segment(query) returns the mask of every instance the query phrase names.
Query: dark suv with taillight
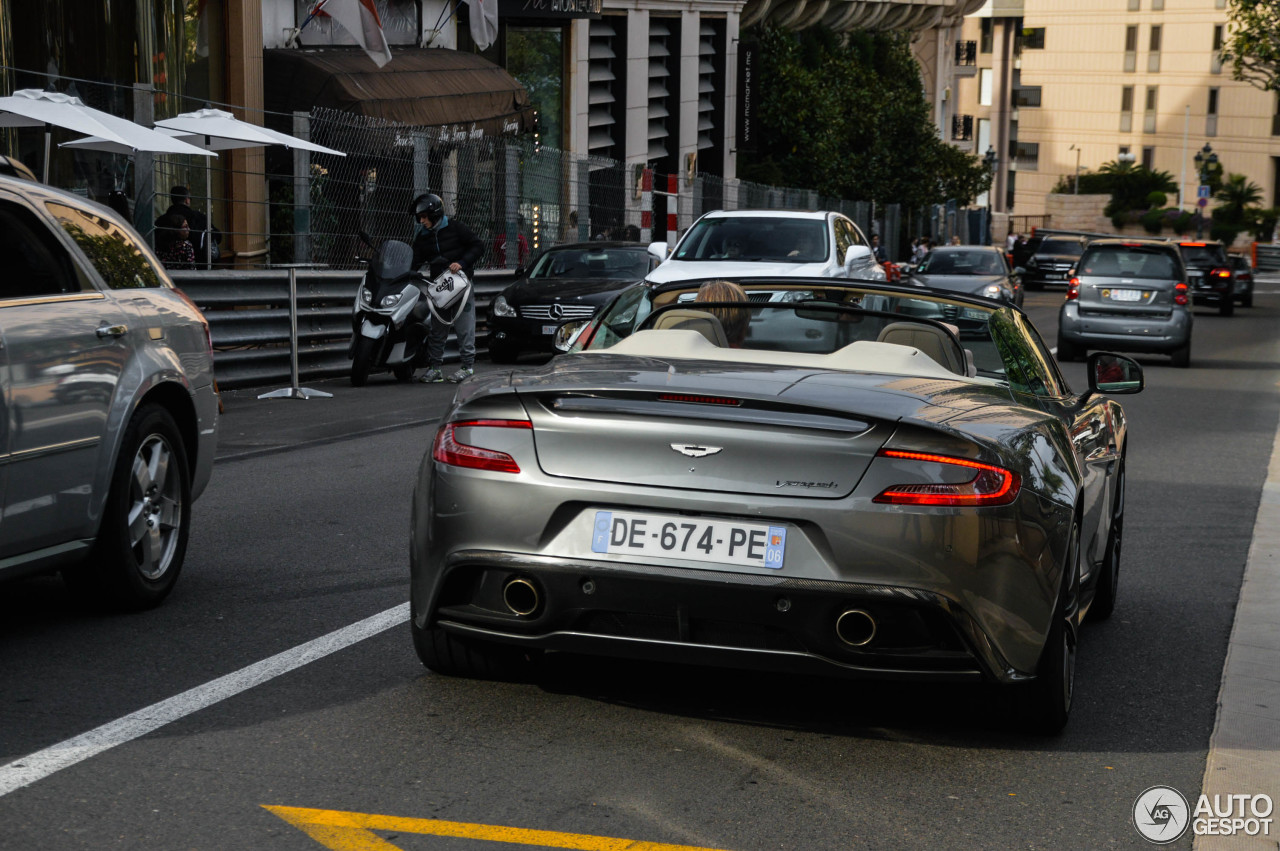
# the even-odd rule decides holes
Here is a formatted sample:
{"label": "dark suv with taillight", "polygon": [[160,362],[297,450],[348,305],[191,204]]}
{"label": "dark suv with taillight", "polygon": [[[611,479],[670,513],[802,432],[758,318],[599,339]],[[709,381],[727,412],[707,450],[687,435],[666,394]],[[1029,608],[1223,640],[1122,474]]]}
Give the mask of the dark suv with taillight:
{"label": "dark suv with taillight", "polygon": [[1229,256],[1231,267],[1235,277],[1235,299],[1243,307],[1252,307],[1253,303],[1254,279],[1254,270],[1250,258],[1244,255],[1234,254]]}
{"label": "dark suv with taillight", "polygon": [[1060,310],[1057,356],[1062,362],[1081,358],[1091,349],[1169,354],[1177,367],[1189,367],[1193,318],[1185,269],[1177,246],[1172,242],[1153,240],[1098,239],[1089,244],[1077,264],[1075,276],[1070,279],[1066,299]]}
{"label": "dark suv with taillight", "polygon": [[1223,245],[1219,242],[1185,241],[1178,244],[1187,275],[1187,282],[1191,291],[1194,304],[1217,306],[1221,316],[1233,316],[1235,301],[1235,277]]}

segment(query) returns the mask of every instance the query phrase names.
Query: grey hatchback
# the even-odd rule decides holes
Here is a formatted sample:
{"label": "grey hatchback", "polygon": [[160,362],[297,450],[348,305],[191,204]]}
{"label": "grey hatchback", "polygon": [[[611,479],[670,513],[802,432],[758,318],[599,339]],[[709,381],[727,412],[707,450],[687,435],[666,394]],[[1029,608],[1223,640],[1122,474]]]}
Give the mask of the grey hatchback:
{"label": "grey hatchback", "polygon": [[1060,311],[1057,356],[1060,361],[1070,361],[1084,356],[1089,348],[1170,354],[1176,367],[1189,367],[1193,319],[1185,270],[1176,244],[1155,240],[1102,239],[1091,242],[1078,262]]}
{"label": "grey hatchback", "polygon": [[36,183],[0,176],[0,253],[7,267],[0,288],[0,495],[0,579],[60,570],[69,585],[87,600],[138,609],[158,604],[174,588],[185,554],[192,503],[210,481],[219,411],[208,325],[196,306],[175,288],[138,234],[108,209]]}

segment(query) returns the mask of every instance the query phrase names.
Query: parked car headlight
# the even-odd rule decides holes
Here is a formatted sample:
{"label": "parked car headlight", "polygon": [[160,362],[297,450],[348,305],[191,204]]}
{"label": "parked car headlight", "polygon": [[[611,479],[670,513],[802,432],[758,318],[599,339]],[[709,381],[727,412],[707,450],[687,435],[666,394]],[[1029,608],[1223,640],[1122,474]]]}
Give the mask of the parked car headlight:
{"label": "parked car headlight", "polygon": [[402,294],[400,293],[394,293],[383,297],[381,301],[381,307],[386,308],[393,307],[401,300]]}
{"label": "parked car headlight", "polygon": [[1001,298],[1001,286],[994,284],[986,286],[983,291],[983,295],[989,298]]}
{"label": "parked car headlight", "polygon": [[493,301],[491,308],[492,312],[495,316],[508,317],[515,317],[517,314],[516,309],[510,306],[504,296],[500,295]]}

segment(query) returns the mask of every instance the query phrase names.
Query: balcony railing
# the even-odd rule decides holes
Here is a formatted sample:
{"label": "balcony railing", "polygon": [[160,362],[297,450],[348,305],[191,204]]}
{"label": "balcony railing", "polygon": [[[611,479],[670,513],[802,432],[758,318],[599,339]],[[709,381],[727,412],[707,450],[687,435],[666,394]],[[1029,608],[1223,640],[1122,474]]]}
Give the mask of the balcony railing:
{"label": "balcony railing", "polygon": [[973,137],[974,119],[973,115],[954,115],[952,119],[951,139],[954,141],[972,141]]}
{"label": "balcony railing", "polygon": [[955,64],[958,66],[975,66],[977,58],[977,42],[972,40],[958,41],[955,45]]}

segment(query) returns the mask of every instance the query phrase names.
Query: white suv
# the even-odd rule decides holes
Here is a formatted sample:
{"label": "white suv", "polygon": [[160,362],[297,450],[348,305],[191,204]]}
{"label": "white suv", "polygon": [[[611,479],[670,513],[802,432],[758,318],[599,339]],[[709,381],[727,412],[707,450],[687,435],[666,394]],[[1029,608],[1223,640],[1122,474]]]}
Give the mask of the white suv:
{"label": "white suv", "polygon": [[208,325],[198,309],[171,282],[141,237],[112,211],[41,184],[0,176],[0,252],[6,265],[0,295],[0,496],[4,520],[0,527],[0,578],[57,570],[86,599],[134,609],[156,605],[170,592],[182,567],[193,503],[209,481],[216,442],[218,406]]}
{"label": "white suv", "polygon": [[[886,273],[874,258],[868,239],[852,220],[839,213],[768,210],[739,210],[707,213],[698,219],[676,246],[672,254],[646,277],[652,283],[725,277],[843,277],[883,281]],[[661,256],[666,256],[667,243],[654,243],[650,249]]]}

